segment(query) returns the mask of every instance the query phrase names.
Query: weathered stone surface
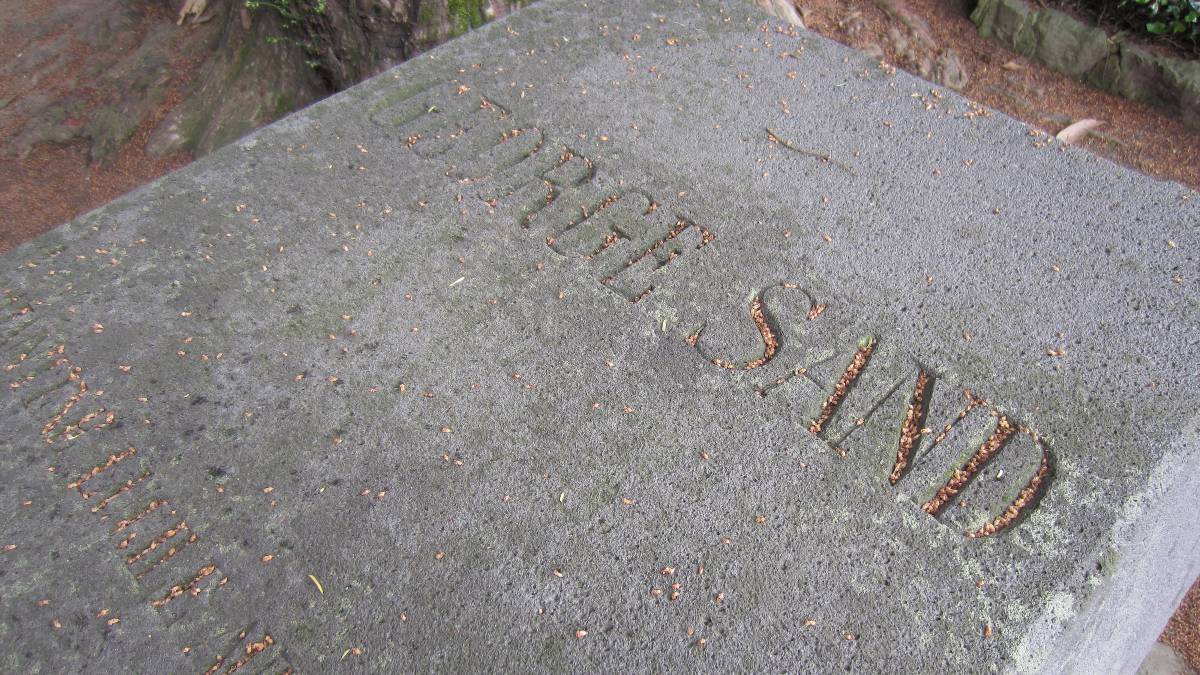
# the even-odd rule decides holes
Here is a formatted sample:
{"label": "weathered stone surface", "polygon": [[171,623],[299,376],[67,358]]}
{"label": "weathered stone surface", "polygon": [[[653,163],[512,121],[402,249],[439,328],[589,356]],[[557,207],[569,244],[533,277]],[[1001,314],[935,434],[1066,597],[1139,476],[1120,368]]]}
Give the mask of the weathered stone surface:
{"label": "weathered stone surface", "polygon": [[1184,123],[1194,128],[1200,128],[1200,61],[1169,60],[1164,62],[1164,69],[1171,81],[1175,83],[1174,87],[1178,97],[1178,108]]}
{"label": "weathered stone surface", "polygon": [[1025,3],[1018,0],[980,0],[970,16],[983,36],[994,38],[1004,44],[1011,46],[1018,44],[1018,38],[1035,11]]}
{"label": "weathered stone surface", "polygon": [[1136,668],[1196,569],[1197,376],[1196,195],[1070,148],[1038,147],[1024,126],[908,76],[737,3],[636,0],[582,3],[551,0],[515,14],[290,117],[0,258],[4,516],[0,517],[4,670],[186,671],[483,670],[1093,671]]}
{"label": "weathered stone surface", "polygon": [[935,65],[934,79],[956,90],[961,90],[969,83],[969,77],[961,58],[955,50],[948,48],[939,55]]}

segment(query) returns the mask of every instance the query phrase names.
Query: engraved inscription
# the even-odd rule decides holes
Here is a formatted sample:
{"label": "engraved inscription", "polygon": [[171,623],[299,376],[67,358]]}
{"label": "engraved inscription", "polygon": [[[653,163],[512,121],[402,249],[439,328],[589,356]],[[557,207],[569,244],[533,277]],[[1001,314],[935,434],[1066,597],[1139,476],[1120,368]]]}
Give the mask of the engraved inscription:
{"label": "engraved inscription", "polygon": [[[230,580],[201,544],[201,535],[173,506],[172,500],[153,485],[154,470],[140,463],[138,449],[129,445],[71,471],[66,469],[66,487],[88,503],[90,511],[105,525],[115,550],[120,552],[126,569],[141,590],[148,605],[159,613],[168,612],[164,619],[171,624],[187,613],[187,606],[176,604],[183,598],[193,598],[225,587]],[[4,367],[9,391],[25,393],[17,402],[27,409],[49,416],[39,433],[46,442],[62,450],[84,434],[101,429],[112,429],[116,413],[100,407],[75,419],[71,411],[99,393],[89,390],[83,369],[72,361],[64,344],[48,346],[46,335],[34,335],[18,345],[16,357]],[[249,660],[275,643],[269,635],[221,658],[219,665],[230,663],[224,672],[232,672],[247,664]],[[29,326],[21,326],[5,335],[8,348]],[[9,317],[9,323],[27,314],[19,312]]]}
{"label": "engraved inscription", "polygon": [[[939,445],[954,445],[941,455],[952,455],[971,438],[984,431],[981,442],[920,506],[925,513],[940,519],[951,503],[966,507],[965,491],[1002,452],[1008,451],[1015,439],[1022,438],[1036,449],[1038,463],[1016,494],[964,533],[971,538],[992,536],[1012,526],[1034,508],[1047,489],[1052,476],[1052,457],[1038,433],[991,408],[987,401],[968,390],[961,390],[964,402],[936,433],[927,426],[937,379],[924,367],[903,365],[912,361],[892,350],[881,364],[876,365],[882,342],[872,335],[859,341],[841,369],[825,384],[804,365],[793,368],[789,377],[779,378],[773,385],[784,384],[790,376],[805,377],[829,393],[815,405],[815,413],[806,426],[809,432],[824,439],[842,457],[856,447],[865,446],[877,453],[881,440],[895,438],[895,456],[887,478],[890,485],[900,485],[919,461],[932,455]],[[751,301],[750,316],[761,337],[764,351],[761,357],[739,364],[707,354],[701,341],[703,327],[685,338],[707,362],[726,370],[749,370],[781,357],[786,345],[778,338],[774,320],[764,311],[764,290]],[[813,323],[825,314],[827,304],[811,303],[805,319]],[[895,402],[903,400],[902,411],[893,413]],[[758,388],[759,395],[766,395],[774,387]],[[890,426],[892,418],[899,422],[898,428]]]}
{"label": "engraved inscription", "polygon": [[763,297],[765,291],[755,295],[750,305],[750,315],[760,335],[763,345],[762,355],[743,364],[739,364],[706,354],[699,343],[704,326],[684,339],[711,363],[722,368],[732,370],[752,370],[760,367],[771,361],[780,346],[778,331],[774,328],[765,308]]}
{"label": "engraved inscription", "polygon": [[[701,250],[717,238],[715,232],[679,214],[667,214],[644,189],[605,180],[593,160],[536,127],[522,126],[508,109],[464,85],[447,84],[401,91],[384,97],[370,112],[371,120],[396,132],[419,158],[445,162],[444,175],[463,184],[478,185],[474,195],[495,215],[538,237],[555,253],[578,257],[601,285],[635,304],[652,293],[663,269],[688,252]],[[990,408],[986,401],[965,390],[964,409],[935,436],[926,426],[938,379],[874,335],[859,340],[838,371],[825,378],[812,370],[837,364],[837,345],[824,355],[816,355],[756,389],[761,396],[799,376],[829,392],[816,405],[806,427],[844,457],[862,441],[877,448],[887,436],[897,443],[888,482],[896,487],[942,445],[959,447],[982,428],[980,415],[991,418],[993,426],[966,460],[923,503],[923,511],[940,520],[949,504],[969,505],[964,495],[984,470],[1020,436],[1032,443],[1039,455],[1037,467],[1003,509],[967,531],[969,538],[992,536],[1014,525],[1037,504],[1051,483],[1053,458],[1038,434]],[[741,362],[708,354],[702,343],[703,324],[684,339],[708,362],[727,371],[754,371],[778,360],[784,347],[779,329],[767,309],[763,291],[750,300],[749,314],[762,342],[761,354]],[[829,305],[809,300],[805,320],[817,326]]]}
{"label": "engraved inscription", "polygon": [[598,178],[595,161],[537,128],[520,126],[510,111],[490,98],[461,85],[431,86],[420,91],[404,90],[385,97],[369,111],[370,120],[395,132],[419,158],[444,162],[443,175],[462,184],[479,184],[474,196],[488,206],[489,211],[540,238],[555,253],[576,256],[592,270],[599,284],[635,304],[652,293],[662,269],[688,252],[703,249],[717,237],[713,231],[679,214],[668,214],[642,189]]}

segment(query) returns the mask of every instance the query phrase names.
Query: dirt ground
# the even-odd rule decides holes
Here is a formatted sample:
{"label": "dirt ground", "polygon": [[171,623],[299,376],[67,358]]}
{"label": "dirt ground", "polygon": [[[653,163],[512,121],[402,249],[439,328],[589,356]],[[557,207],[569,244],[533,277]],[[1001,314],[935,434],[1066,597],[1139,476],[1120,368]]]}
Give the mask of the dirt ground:
{"label": "dirt ground", "polygon": [[[38,144],[25,157],[0,155],[0,212],[7,214],[0,224],[0,253],[55,226],[95,208],[192,160],[185,153],[159,158],[146,157],[144,150],[148,134],[177,102],[190,77],[189,64],[176,59],[168,68],[170,81],[164,102],[136,129],[131,139],[102,164],[92,165],[89,159],[90,142],[80,138],[64,144]],[[0,71],[0,147],[19,133],[27,120],[15,111],[23,98],[33,96],[64,98],[69,95],[82,96],[88,103],[76,117],[66,119],[67,124],[84,126],[89,110],[101,102],[121,96],[123,92],[103,89],[96,81],[86,80],[79,74],[92,55],[89,45],[74,39],[54,57],[52,68]],[[0,64],[17,64],[22,57],[29,58],[36,48],[64,36],[56,33],[32,42],[25,33],[28,26],[51,15],[65,0],[43,1],[23,0],[4,3],[5,21],[0,22]],[[136,29],[141,33],[172,18],[166,6],[153,6]]]}
{"label": "dirt ground", "polygon": [[[1081,143],[1087,149],[1158,178],[1175,180],[1200,191],[1200,134],[1148,106],[1100,92],[980,38],[968,16],[972,0],[824,0],[798,0],[808,27],[855,48],[879,50],[891,64],[913,67],[911,54],[898,53],[887,29],[897,24],[887,11],[899,7],[925,23],[936,50],[954,50],[968,79],[961,92],[971,99],[1004,112],[1052,134],[1075,121],[1091,117],[1105,123]],[[0,223],[0,253],[192,160],[184,152],[158,159],[146,156],[145,146],[150,130],[179,102],[192,74],[188,62],[171,62],[167,98],[112,157],[98,165],[90,163],[87,141],[37,145],[24,157],[0,157],[0,211],[7,215]],[[3,110],[26,95],[62,95],[89,86],[75,79],[80,66],[90,57],[88,46],[77,41],[64,51],[57,67],[31,74],[0,74],[0,146],[19,132],[24,120]],[[0,25],[0,64],[11,63],[36,46],[23,36],[23,28],[70,0],[15,0],[5,3],[6,21]],[[1200,671],[1200,582],[1192,588],[1161,636]],[[172,18],[165,5],[146,14],[139,31]],[[89,101],[105,100],[121,92],[87,91]],[[43,42],[62,36],[42,37]]]}

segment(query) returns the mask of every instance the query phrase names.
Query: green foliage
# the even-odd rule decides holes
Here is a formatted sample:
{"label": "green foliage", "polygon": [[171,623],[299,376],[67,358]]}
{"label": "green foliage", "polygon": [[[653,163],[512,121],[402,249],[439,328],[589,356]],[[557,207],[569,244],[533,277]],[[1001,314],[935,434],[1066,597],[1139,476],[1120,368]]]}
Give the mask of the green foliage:
{"label": "green foliage", "polygon": [[323,14],[327,8],[327,0],[245,0],[245,6],[251,10],[265,9],[276,12],[282,19],[286,27],[293,28],[299,26],[304,23],[307,18],[314,14]]}
{"label": "green foliage", "polygon": [[1200,50],[1200,0],[1090,0],[1086,3],[1103,16],[1109,16],[1128,26],[1154,35],[1163,37],[1195,50]]}
{"label": "green foliage", "polygon": [[452,34],[460,34],[481,25],[487,21],[484,9],[487,0],[447,0],[447,8],[452,24]]}
{"label": "green foliage", "polygon": [[1135,4],[1140,5],[1147,17],[1153,19],[1146,22],[1146,30],[1151,33],[1158,34],[1169,33],[1175,35],[1180,35],[1193,40],[1200,39],[1200,0],[1132,0]]}
{"label": "green foliage", "polygon": [[274,12],[279,15],[285,29],[294,33],[301,32],[308,37],[303,41],[288,37],[273,36],[266,38],[268,44],[292,43],[301,47],[309,57],[305,61],[306,65],[314,70],[320,67],[320,61],[315,58],[316,50],[312,28],[314,20],[326,12],[328,0],[245,0],[245,7],[252,11],[264,10]]}

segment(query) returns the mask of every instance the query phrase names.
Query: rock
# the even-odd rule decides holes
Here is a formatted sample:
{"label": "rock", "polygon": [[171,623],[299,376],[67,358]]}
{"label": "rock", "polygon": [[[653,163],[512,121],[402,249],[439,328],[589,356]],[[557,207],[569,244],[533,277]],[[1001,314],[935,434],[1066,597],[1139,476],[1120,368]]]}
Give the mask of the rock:
{"label": "rock", "polygon": [[1137,101],[1154,105],[1177,116],[1188,126],[1200,129],[1200,62],[1159,56],[1137,46],[1110,39],[1104,31],[1052,10],[1034,10],[1023,0],[980,0],[971,17],[982,35],[993,38],[1012,49],[1053,69],[1081,79],[1098,88]]}
{"label": "rock", "polygon": [[1113,88],[1116,93],[1129,99],[1162,107],[1170,105],[1174,97],[1164,77],[1163,70],[1155,55],[1141,48],[1131,45],[1122,45],[1119,65],[1119,72]]}
{"label": "rock", "polygon": [[855,11],[838,21],[838,26],[847,38],[857,38],[866,27],[865,22],[860,11]]}
{"label": "rock", "polygon": [[164,99],[171,77],[169,69],[169,53],[175,44],[176,28],[169,23],[154,27],[142,40],[137,48],[104,70],[100,76],[109,89],[120,91],[123,95],[98,108],[90,114],[83,134],[91,140],[90,158],[93,163],[103,162],[113,156]]}
{"label": "rock", "polygon": [[138,126],[139,120],[137,116],[130,115],[114,107],[106,106],[92,112],[87,123],[84,127],[83,135],[91,139],[90,159],[94,163],[103,162],[114,154],[124,142],[130,138]]}
{"label": "rock", "polygon": [[[2,151],[24,157],[38,143],[63,143],[82,138],[90,139],[89,159],[95,163],[110,157],[163,98],[170,78],[170,58],[179,42],[173,25],[152,26],[146,31],[134,30],[142,20],[143,6],[118,0],[83,0],[58,7],[28,31],[34,36],[44,33],[40,23],[57,20],[60,34],[32,38],[21,59],[15,60],[4,69],[10,74],[23,74],[24,85],[32,90],[42,80],[52,81],[54,86],[14,97],[15,104],[3,116],[22,125],[19,132],[9,139]],[[104,43],[105,48],[92,50],[86,60],[75,59],[73,51],[78,44]]]}
{"label": "rock", "polygon": [[66,143],[83,135],[84,125],[83,115],[87,104],[80,98],[55,99],[48,96],[42,96],[37,99],[42,104],[32,110],[20,131],[6,143],[3,149],[5,154],[26,157],[34,146],[41,143]]}
{"label": "rock", "polygon": [[1024,55],[1035,58],[1057,71],[1081,78],[1116,50],[1103,30],[1082,23],[1060,12],[1052,10],[1042,10],[1032,15],[1033,19],[1017,37],[1017,50]]}
{"label": "rock", "polygon": [[939,83],[956,90],[961,90],[969,83],[969,76],[957,52],[951,48],[947,48],[938,56],[934,69],[934,77]]}
{"label": "rock", "polygon": [[62,34],[50,40],[28,47],[20,52],[18,58],[13,59],[0,68],[0,75],[10,76],[24,75],[44,67],[56,61],[71,47],[71,37],[67,34]]}
{"label": "rock", "polygon": [[876,0],[877,4],[895,23],[887,28],[886,38],[899,58],[901,65],[923,77],[960,91],[970,80],[960,57],[955,50],[949,48],[942,50],[936,40],[928,23],[899,0]]}
{"label": "rock", "polygon": [[993,38],[1005,45],[1015,45],[1019,34],[1033,12],[1025,3],[1018,0],[980,0],[971,15],[971,19],[976,25],[981,35]]}
{"label": "rock", "polygon": [[1200,62],[1177,59],[1157,55],[1131,45],[1122,45],[1120,68],[1114,87],[1115,92],[1130,99],[1148,103],[1164,109],[1174,111],[1185,123],[1194,128],[1200,128]]}
{"label": "rock", "polygon": [[1186,61],[1175,59],[1164,59],[1167,63],[1165,70],[1178,92],[1179,109],[1183,122],[1193,128],[1200,129],[1200,61]]}
{"label": "rock", "polygon": [[186,150],[190,142],[189,138],[183,134],[181,124],[183,116],[173,112],[157,125],[148,137],[144,148],[147,155],[155,157],[162,157]]}
{"label": "rock", "polygon": [[1024,55],[1037,60],[1060,72],[1081,78],[1102,63],[1116,49],[1103,30],[1082,23],[1061,12],[1050,10],[1033,10],[1022,0],[981,0],[971,16],[983,36],[993,38]]}
{"label": "rock", "polygon": [[143,8],[139,2],[130,2],[122,0],[88,0],[80,3],[81,15],[75,37],[95,47],[107,49],[118,54],[133,48],[139,43],[140,37],[137,27],[142,18]]}
{"label": "rock", "polygon": [[919,41],[931,45],[936,43],[929,25],[923,18],[914,12],[900,0],[876,0],[876,4],[892,19],[899,22]]}
{"label": "rock", "polygon": [[927,79],[932,79],[933,65],[932,54],[936,54],[936,46],[921,42],[912,33],[907,32],[896,26],[890,26],[887,30],[886,39],[891,45],[899,60],[901,65]]}

